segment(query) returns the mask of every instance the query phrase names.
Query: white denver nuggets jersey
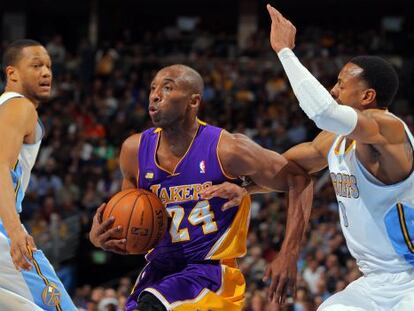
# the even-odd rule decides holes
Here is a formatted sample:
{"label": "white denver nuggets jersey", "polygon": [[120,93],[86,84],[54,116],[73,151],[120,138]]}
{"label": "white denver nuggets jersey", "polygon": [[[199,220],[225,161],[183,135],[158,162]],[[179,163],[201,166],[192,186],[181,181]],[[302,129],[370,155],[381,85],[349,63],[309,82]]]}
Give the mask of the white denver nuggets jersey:
{"label": "white denver nuggets jersey", "polygon": [[[16,208],[18,213],[22,212],[21,211],[21,203],[24,197],[24,194],[27,188],[29,182],[31,170],[34,165],[40,146],[41,140],[43,136],[43,128],[41,125],[40,121],[38,121],[36,131],[36,142],[33,144],[23,144],[19,154],[18,159],[11,173],[15,191],[16,203]],[[19,93],[11,92],[4,92],[0,97],[0,105],[1,105],[10,99],[18,97],[25,97]]]}
{"label": "white denver nuggets jersey", "polygon": [[[374,272],[399,272],[414,268],[414,175],[413,171],[405,180],[392,185],[384,185],[367,170],[357,158],[355,141],[345,150],[346,140],[339,136],[334,142],[328,155],[328,159],[330,174],[335,190],[338,201],[341,227],[351,254],[357,261],[358,266],[365,275]],[[414,139],[407,126],[404,124],[406,132],[412,146],[414,146]]]}

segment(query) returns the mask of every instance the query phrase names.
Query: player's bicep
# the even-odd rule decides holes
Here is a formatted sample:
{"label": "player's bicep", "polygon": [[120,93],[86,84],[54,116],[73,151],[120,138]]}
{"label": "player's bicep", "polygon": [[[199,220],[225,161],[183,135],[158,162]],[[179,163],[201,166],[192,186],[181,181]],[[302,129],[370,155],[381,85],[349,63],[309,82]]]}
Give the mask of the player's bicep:
{"label": "player's bicep", "polygon": [[327,167],[327,156],[336,136],[335,134],[323,131],[311,142],[306,142],[295,146],[291,148],[282,155],[290,161],[294,162],[301,167],[310,174],[320,171]]}
{"label": "player's bicep", "polygon": [[122,190],[133,188],[137,188],[138,176],[138,154],[140,139],[140,134],[136,134],[127,138],[124,142],[121,148],[120,157],[120,167],[123,177],[122,186]]}

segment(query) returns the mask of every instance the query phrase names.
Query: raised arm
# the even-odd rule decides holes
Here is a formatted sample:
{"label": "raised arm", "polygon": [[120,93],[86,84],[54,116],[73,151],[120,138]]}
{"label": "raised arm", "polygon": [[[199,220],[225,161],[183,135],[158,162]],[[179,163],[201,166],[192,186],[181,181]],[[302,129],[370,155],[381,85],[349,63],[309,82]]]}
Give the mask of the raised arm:
{"label": "raised arm", "polygon": [[[404,142],[405,136],[403,125],[397,119],[382,113],[378,113],[368,110],[361,111],[352,107],[346,105],[338,104],[328,91],[320,83],[302,64],[293,52],[295,40],[296,28],[281,13],[269,5],[267,7],[272,21],[270,39],[272,47],[276,52],[281,62],[291,84],[293,90],[299,101],[299,105],[309,118],[313,120],[320,129],[324,130],[348,137],[362,143],[371,144],[398,144]],[[369,104],[375,101],[376,91],[367,87],[366,91],[360,100],[361,104]],[[360,74],[356,71],[355,75]]]}
{"label": "raised arm", "polygon": [[37,113],[33,104],[25,98],[11,99],[0,107],[0,129],[2,144],[0,151],[0,217],[11,241],[10,252],[14,264],[17,269],[22,269],[29,270],[31,266],[30,262],[32,257],[28,249],[35,249],[36,247],[32,238],[23,228],[18,214],[16,210],[16,197],[11,176],[11,171],[16,164],[18,156],[25,138],[32,134],[36,127],[37,117]]}

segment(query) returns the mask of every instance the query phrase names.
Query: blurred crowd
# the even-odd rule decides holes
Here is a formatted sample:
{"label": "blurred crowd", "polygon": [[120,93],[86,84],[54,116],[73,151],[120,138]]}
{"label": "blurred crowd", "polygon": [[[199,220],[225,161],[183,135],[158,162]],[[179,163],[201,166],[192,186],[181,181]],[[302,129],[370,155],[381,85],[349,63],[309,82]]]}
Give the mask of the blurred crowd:
{"label": "blurred crowd", "polygon": [[[145,33],[140,39],[132,40],[125,35],[115,42],[103,42],[95,49],[85,39],[76,47],[65,47],[64,38],[58,35],[45,42],[53,61],[54,80],[52,101],[40,107],[40,115],[47,131],[23,205],[22,219],[40,247],[51,260],[80,310],[121,310],[139,272],[142,260],[128,276],[103,281],[100,285],[84,281],[96,278],[81,266],[102,263],[118,259],[92,248],[87,236],[96,208],[120,189],[121,175],[118,166],[118,157],[121,144],[126,137],[151,126],[147,113],[149,84],[156,71],[163,66],[182,62],[197,69],[205,79],[205,91],[199,119],[234,132],[244,133],[264,147],[281,152],[296,144],[313,138],[318,131],[300,109],[277,59],[268,42],[268,32],[254,33],[243,50],[238,47],[235,37],[227,34],[183,33],[173,27],[157,33]],[[280,309],[266,300],[266,285],[262,280],[266,265],[275,257],[283,239],[286,215],[284,196],[277,194],[260,195],[253,198],[247,255],[238,262],[247,282],[247,298],[245,310],[254,311],[286,310],[313,311],[324,300],[361,275],[348,251],[339,226],[336,201],[329,181],[324,174],[317,175],[316,190],[313,212],[298,264],[297,296],[294,302]],[[409,104],[414,98],[411,85],[414,72],[413,59],[403,53],[398,53],[401,42],[411,45],[413,38],[368,28],[362,32],[340,31],[335,33],[318,28],[310,27],[300,32],[295,52],[316,77],[328,88],[334,86],[339,69],[354,55],[373,54],[385,56],[397,67],[401,80],[400,91],[393,107],[413,130],[412,109]]]}

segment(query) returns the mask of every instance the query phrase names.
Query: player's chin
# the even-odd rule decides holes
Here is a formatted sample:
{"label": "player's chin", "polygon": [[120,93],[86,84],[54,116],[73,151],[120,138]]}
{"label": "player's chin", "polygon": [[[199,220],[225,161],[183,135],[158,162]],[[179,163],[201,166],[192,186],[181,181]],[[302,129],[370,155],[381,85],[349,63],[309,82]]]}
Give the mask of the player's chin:
{"label": "player's chin", "polygon": [[49,91],[41,91],[36,94],[37,99],[42,102],[44,101],[48,101],[49,100],[51,96],[51,92]]}
{"label": "player's chin", "polygon": [[161,118],[158,116],[150,116],[152,122],[155,127],[162,127],[163,123]]}

